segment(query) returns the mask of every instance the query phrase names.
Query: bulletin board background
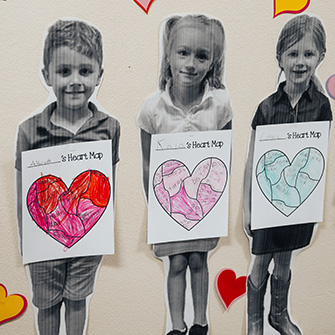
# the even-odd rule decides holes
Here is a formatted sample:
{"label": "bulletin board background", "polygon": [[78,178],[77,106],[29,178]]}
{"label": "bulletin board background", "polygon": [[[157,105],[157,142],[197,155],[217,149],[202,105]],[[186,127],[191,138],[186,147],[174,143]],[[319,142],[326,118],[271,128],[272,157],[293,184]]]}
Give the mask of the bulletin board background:
{"label": "bulletin board background", "polygon": [[[292,14],[284,14],[273,19],[273,0],[246,1],[238,0],[154,0],[148,15],[131,0],[102,0],[98,1],[78,0],[9,0],[0,2],[0,109],[1,113],[0,208],[1,217],[0,250],[0,282],[6,286],[9,294],[18,293],[25,295],[29,301],[27,310],[20,318],[0,326],[0,335],[36,334],[27,278],[18,250],[14,179],[14,156],[16,129],[19,123],[37,110],[47,99],[48,93],[42,85],[38,74],[39,70],[43,35],[48,26],[59,18],[73,17],[91,22],[101,30],[104,40],[104,77],[98,96],[99,103],[121,122],[121,139],[116,198],[115,244],[116,254],[104,258],[94,296],[91,301],[87,334],[165,334],[164,270],[162,262],[154,257],[150,246],[146,244],[146,205],[142,191],[139,137],[135,121],[138,112],[146,97],[157,89],[159,61],[159,30],[162,20],[171,14],[189,12],[201,12],[215,15],[223,22],[227,38],[226,85],[229,90],[234,111],[232,172],[230,188],[229,236],[221,239],[210,259],[210,298],[209,311],[212,334],[245,334],[245,297],[238,300],[226,311],[216,293],[214,281],[216,274],[224,268],[233,268],[238,276],[247,275],[250,258],[249,243],[242,227],[242,183],[251,119],[258,104],[275,90],[278,72],[275,56],[275,47],[279,31]],[[298,255],[294,269],[291,298],[292,316],[306,334],[333,335],[335,327],[334,309],[335,247],[335,159],[333,134],[329,154],[325,200],[324,221],[319,227],[311,246]],[[306,12],[316,14],[322,19],[327,31],[327,51],[325,60],[318,72],[323,84],[335,71],[335,42],[334,5],[332,0],[312,0]],[[335,101],[331,100],[332,108],[335,114]]]}

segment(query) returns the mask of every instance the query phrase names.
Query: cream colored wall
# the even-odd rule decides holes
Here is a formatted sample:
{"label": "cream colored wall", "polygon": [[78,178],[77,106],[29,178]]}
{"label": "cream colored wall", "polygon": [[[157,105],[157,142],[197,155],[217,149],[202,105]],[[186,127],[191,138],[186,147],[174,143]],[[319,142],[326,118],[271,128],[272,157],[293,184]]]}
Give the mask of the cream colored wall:
{"label": "cream colored wall", "polygon": [[[135,118],[146,97],[156,89],[159,53],[158,33],[161,21],[168,15],[185,12],[203,12],[217,16],[225,25],[228,47],[226,73],[226,83],[230,92],[235,114],[234,119],[233,161],[230,192],[229,238],[222,238],[210,261],[210,314],[212,334],[245,334],[245,298],[239,299],[226,312],[215,291],[214,277],[222,268],[233,268],[238,276],[247,274],[250,257],[248,240],[242,229],[242,180],[251,119],[257,104],[274,90],[276,85],[277,67],[274,55],[276,39],[282,26],[292,15],[285,14],[273,19],[273,1],[211,0],[155,0],[147,16],[132,0],[102,0],[98,1],[78,0],[0,0],[0,58],[1,142],[0,179],[1,185],[0,282],[7,286],[9,293],[21,293],[29,299],[30,293],[18,249],[14,195],[14,144],[17,124],[39,108],[45,101],[48,94],[41,84],[38,74],[43,33],[51,23],[62,17],[74,17],[87,20],[98,26],[103,34],[105,46],[105,74],[98,96],[100,103],[121,122],[121,161],[119,165],[116,207],[116,255],[105,257],[90,308],[88,334],[165,334],[164,274],[162,262],[153,257],[150,246],[146,244],[146,208],[141,185],[141,164],[138,134]],[[334,200],[335,194],[335,160],[333,135],[328,164],[324,222],[320,226],[312,246],[299,255],[296,262],[293,280],[292,305],[294,318],[307,334],[334,334],[335,325],[334,312],[335,242]],[[334,6],[332,0],[312,0],[308,11],[321,17],[328,31],[328,49],[325,61],[318,72],[323,83],[334,73],[335,41]],[[0,335],[35,334],[32,308],[30,304],[24,315],[19,319],[0,326]],[[335,112],[335,104],[333,99],[332,106]]]}

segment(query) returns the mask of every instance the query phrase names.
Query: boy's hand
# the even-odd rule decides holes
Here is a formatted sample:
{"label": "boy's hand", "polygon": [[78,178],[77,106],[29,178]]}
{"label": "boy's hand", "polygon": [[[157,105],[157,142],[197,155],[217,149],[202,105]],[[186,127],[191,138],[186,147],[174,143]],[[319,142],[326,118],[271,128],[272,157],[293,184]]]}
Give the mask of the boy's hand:
{"label": "boy's hand", "polygon": [[17,216],[19,235],[19,242],[21,256],[22,254],[22,176],[21,171],[16,170],[16,191],[17,189],[16,198]]}

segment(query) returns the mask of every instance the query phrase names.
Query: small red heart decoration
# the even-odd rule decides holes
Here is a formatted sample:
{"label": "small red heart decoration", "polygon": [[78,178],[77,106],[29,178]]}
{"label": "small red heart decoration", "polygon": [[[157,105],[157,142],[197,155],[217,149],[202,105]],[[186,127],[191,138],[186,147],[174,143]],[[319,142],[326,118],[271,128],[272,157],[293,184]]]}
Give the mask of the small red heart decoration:
{"label": "small red heart decoration", "polygon": [[134,0],[134,1],[138,6],[144,10],[147,15],[148,13],[148,12],[154,0]]}
{"label": "small red heart decoration", "polygon": [[231,269],[224,269],[217,274],[216,281],[216,286],[217,292],[225,308],[228,309],[231,304],[236,300],[241,297],[246,293],[246,284],[247,276],[241,276],[237,278],[235,272]]}
{"label": "small red heart decoration", "polygon": [[23,314],[26,309],[27,305],[27,301],[25,297],[19,294],[14,294],[7,296],[7,291],[5,286],[0,283],[0,324],[4,323],[11,320],[18,318],[19,316]]}
{"label": "small red heart decoration", "polygon": [[110,185],[107,177],[99,171],[93,170],[89,170],[83,172],[76,177],[69,188],[65,185],[61,178],[56,177],[52,175],[46,175],[36,180],[29,189],[27,197],[27,208],[32,218],[40,229],[69,249],[87,234],[98,221],[103,214],[108,204],[110,197]]}

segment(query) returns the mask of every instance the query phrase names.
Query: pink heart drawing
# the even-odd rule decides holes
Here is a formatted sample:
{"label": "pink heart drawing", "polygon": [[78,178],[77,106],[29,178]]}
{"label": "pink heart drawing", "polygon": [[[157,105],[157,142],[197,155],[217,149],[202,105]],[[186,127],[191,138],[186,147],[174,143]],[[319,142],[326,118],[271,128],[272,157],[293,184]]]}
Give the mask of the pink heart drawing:
{"label": "pink heart drawing", "polygon": [[198,163],[191,174],[186,166],[181,162],[177,160],[169,160],[161,164],[157,169],[153,178],[153,183],[154,193],[159,203],[169,216],[184,228],[189,231],[199,223],[213,208],[219,200],[225,189],[227,182],[227,169],[224,163],[218,158],[213,157],[205,159]]}
{"label": "pink heart drawing", "polygon": [[134,0],[135,3],[144,10],[147,15],[148,13],[148,12],[154,0]]}
{"label": "pink heart drawing", "polygon": [[41,229],[50,236],[68,248],[72,247],[76,243],[86,235],[98,221],[104,212],[108,204],[110,197],[110,185],[107,177],[99,171],[89,170],[81,173],[75,178],[68,189],[61,179],[52,175],[46,175],[36,180],[31,186],[27,195],[27,205],[30,215],[37,225]]}

